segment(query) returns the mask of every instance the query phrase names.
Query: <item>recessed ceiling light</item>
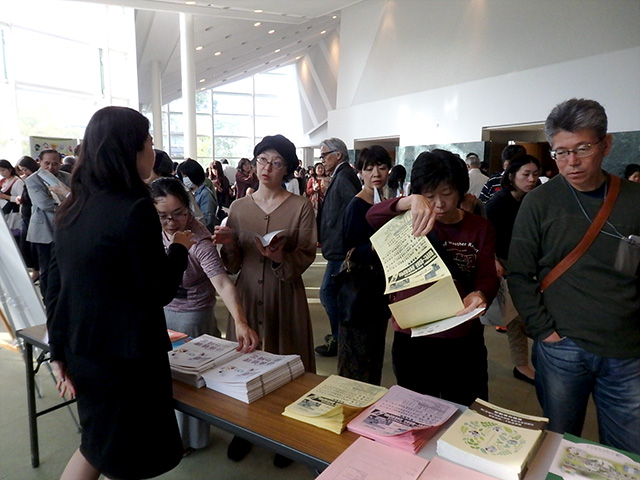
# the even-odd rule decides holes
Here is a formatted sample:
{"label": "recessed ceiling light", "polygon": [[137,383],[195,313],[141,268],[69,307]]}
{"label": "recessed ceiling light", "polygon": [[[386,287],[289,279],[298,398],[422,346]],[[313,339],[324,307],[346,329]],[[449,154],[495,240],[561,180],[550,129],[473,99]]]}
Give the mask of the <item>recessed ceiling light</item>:
{"label": "recessed ceiling light", "polygon": [[255,22],[254,25],[254,27],[257,27],[261,25],[261,22]]}
{"label": "recessed ceiling light", "polygon": [[194,49],[197,51],[199,51],[203,49],[203,46],[198,46]]}
{"label": "recessed ceiling light", "polygon": [[326,34],[326,30],[324,30],[320,32],[321,35]]}
{"label": "recessed ceiling light", "polygon": [[204,83],[205,81],[204,77],[203,79],[201,79],[200,78],[199,83]]}
{"label": "recessed ceiling light", "polygon": [[275,33],[275,30],[273,29],[269,31],[268,34],[272,34]]}
{"label": "recessed ceiling light", "polygon": [[302,56],[298,56],[294,59],[299,60],[301,57],[302,59]]}
{"label": "recessed ceiling light", "polygon": [[199,90],[202,91],[206,90],[206,87],[203,87]]}
{"label": "recessed ceiling light", "polygon": [[214,53],[214,56],[218,56],[222,54],[220,53],[222,52],[218,51]]}
{"label": "recessed ceiling light", "polygon": [[191,1],[186,1],[185,4],[188,5],[195,5],[196,3],[195,1],[189,0]]}
{"label": "recessed ceiling light", "polygon": [[282,50],[278,49],[277,49],[273,52],[276,53],[278,53]]}
{"label": "recessed ceiling light", "polygon": [[254,10],[254,13],[263,13],[263,10],[261,9],[258,9]]}
{"label": "recessed ceiling light", "polygon": [[338,17],[339,16],[336,15],[332,16],[332,19],[337,19]]}

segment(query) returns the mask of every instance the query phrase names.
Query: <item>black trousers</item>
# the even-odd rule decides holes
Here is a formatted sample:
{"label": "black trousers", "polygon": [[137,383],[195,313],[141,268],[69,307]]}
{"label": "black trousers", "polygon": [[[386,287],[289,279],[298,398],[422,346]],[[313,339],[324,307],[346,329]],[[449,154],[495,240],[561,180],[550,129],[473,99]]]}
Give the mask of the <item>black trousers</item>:
{"label": "black trousers", "polygon": [[49,267],[50,265],[53,248],[53,243],[46,244],[38,243],[34,243],[37,252],[38,262],[40,270],[40,290],[46,306]]}
{"label": "black trousers", "polygon": [[488,373],[487,352],[484,342],[482,326],[477,326],[469,334],[459,338],[437,338],[426,336],[413,338],[408,334],[395,331],[392,349],[393,368],[399,385],[411,390],[468,406],[477,398],[488,399]]}

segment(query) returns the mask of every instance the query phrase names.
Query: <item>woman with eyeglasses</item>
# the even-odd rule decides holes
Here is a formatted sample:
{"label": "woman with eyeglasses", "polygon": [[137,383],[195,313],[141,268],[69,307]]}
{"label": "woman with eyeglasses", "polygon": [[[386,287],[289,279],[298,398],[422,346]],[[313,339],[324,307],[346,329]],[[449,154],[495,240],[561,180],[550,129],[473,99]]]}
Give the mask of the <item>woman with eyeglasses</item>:
{"label": "woman with eyeglasses", "polygon": [[[246,353],[256,349],[259,342],[257,335],[249,326],[236,289],[226,272],[207,228],[196,219],[189,208],[189,196],[180,181],[174,178],[167,177],[158,179],[150,184],[151,193],[162,227],[162,240],[167,249],[177,232],[188,231],[192,232],[195,243],[189,250],[188,265],[175,298],[164,308],[168,328],[188,335],[194,338],[206,334],[221,337],[214,314],[217,291],[233,318],[236,336],[240,349]],[[178,420],[185,453],[208,446],[209,441],[209,425],[185,414],[178,412]]]}
{"label": "woman with eyeglasses", "polygon": [[[315,363],[311,322],[302,274],[315,260],[317,233],[313,209],[308,199],[288,192],[282,186],[284,179],[292,176],[298,165],[295,145],[282,135],[266,136],[254,149],[259,183],[258,190],[232,203],[226,227],[216,227],[214,241],[222,246],[221,255],[225,265],[231,273],[238,273],[237,287],[251,327],[257,331],[263,350],[278,354],[299,354],[308,372],[315,372]],[[235,439],[228,451],[228,457],[237,460],[242,459],[249,449],[235,448],[239,441]],[[280,231],[265,247],[259,238],[276,231]],[[235,325],[230,323],[227,335],[233,338]]]}

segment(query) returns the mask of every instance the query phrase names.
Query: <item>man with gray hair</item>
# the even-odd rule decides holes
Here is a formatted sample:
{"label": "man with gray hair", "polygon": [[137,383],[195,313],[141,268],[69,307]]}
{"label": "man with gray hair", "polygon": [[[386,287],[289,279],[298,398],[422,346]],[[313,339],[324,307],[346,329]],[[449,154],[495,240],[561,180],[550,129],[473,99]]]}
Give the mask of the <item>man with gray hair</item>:
{"label": "man with gray hair", "polygon": [[479,198],[483,187],[489,178],[480,171],[481,161],[476,153],[469,153],[466,157],[465,162],[467,166],[469,175],[469,183],[470,183],[468,192],[472,194],[477,198]]}
{"label": "man with gray hair", "polygon": [[[611,152],[612,136],[607,133],[607,117],[603,107],[593,100],[573,99],[557,105],[546,119],[545,132],[560,174],[525,196],[516,219],[509,251],[508,282],[515,306],[525,321],[528,334],[534,339],[533,358],[537,394],[545,415],[550,419],[549,430],[581,435],[589,396],[593,395],[598,415],[600,442],[640,454],[640,242],[640,185],[615,177],[602,169],[603,158]],[[606,202],[614,206],[600,228],[595,227],[594,240],[572,258],[578,258],[573,263],[562,260],[581,242],[592,223],[600,226],[598,213]],[[563,269],[554,269],[562,262]]]}
{"label": "man with gray hair", "polygon": [[338,291],[333,276],[337,274],[346,255],[343,240],[343,221],[345,209],[353,197],[361,190],[362,186],[354,170],[348,163],[349,157],[347,148],[344,142],[337,138],[329,138],[320,144],[320,158],[324,164],[326,173],[332,177],[324,197],[320,214],[320,228],[318,237],[321,243],[323,257],[328,261],[320,291],[320,298],[329,318],[331,327],[331,333],[325,337],[325,344],[316,347],[315,351],[319,354],[325,356],[336,356],[339,324],[340,319],[337,302]]}

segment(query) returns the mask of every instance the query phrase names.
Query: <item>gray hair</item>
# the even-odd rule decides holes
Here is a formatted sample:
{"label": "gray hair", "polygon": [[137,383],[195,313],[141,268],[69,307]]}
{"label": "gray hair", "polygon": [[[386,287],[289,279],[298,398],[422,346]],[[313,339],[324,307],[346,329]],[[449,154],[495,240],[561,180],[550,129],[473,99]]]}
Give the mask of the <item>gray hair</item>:
{"label": "gray hair", "polygon": [[607,116],[604,107],[594,100],[582,99],[576,99],[574,98],[558,104],[551,112],[547,118],[545,124],[545,133],[547,141],[551,144],[553,137],[561,131],[564,131],[573,133],[582,130],[590,129],[595,131],[598,138],[601,139],[605,137],[607,133]]}
{"label": "gray hair", "polygon": [[472,153],[468,154],[465,160],[466,164],[471,167],[478,168],[480,167],[481,163],[480,159],[479,158],[476,154]]}
{"label": "gray hair", "polygon": [[341,161],[349,161],[349,155],[348,150],[346,145],[343,141],[339,139],[334,137],[335,138],[330,138],[325,140],[320,143],[320,147],[324,146],[331,151],[335,151],[342,154]]}

